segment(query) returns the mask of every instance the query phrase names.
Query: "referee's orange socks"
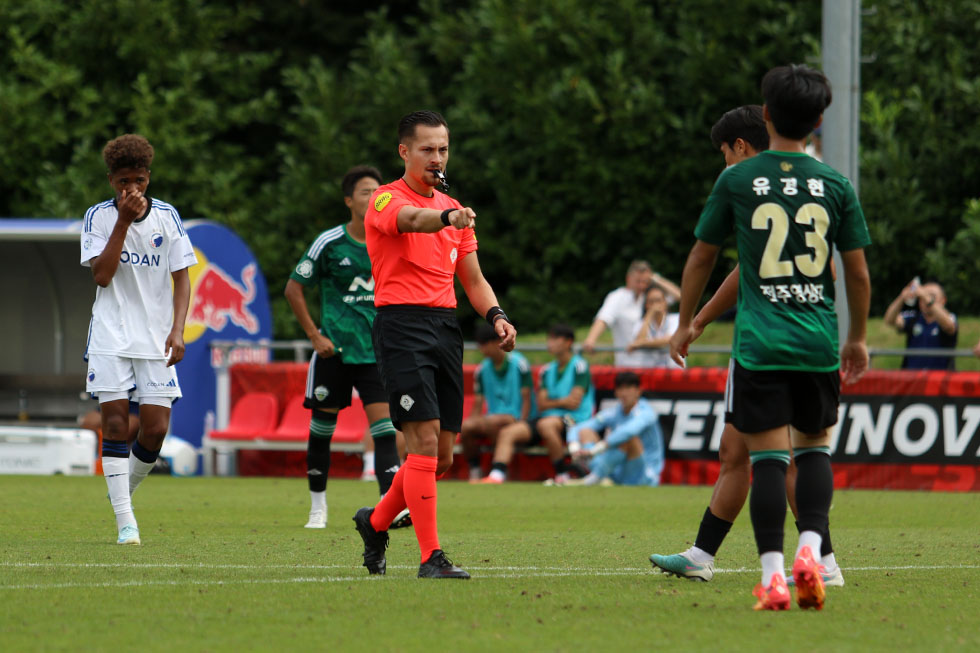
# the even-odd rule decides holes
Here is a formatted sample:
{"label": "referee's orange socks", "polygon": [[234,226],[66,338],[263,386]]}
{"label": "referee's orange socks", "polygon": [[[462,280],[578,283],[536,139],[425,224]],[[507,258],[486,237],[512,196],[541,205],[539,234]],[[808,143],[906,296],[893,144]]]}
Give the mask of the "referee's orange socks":
{"label": "referee's orange socks", "polygon": [[436,481],[437,457],[409,454],[401,471],[404,471],[404,497],[410,512],[420,549],[422,563],[426,562],[433,551],[440,548],[437,527],[437,512]]}
{"label": "referee's orange socks", "polygon": [[401,466],[394,476],[388,490],[376,506],[370,519],[372,527],[379,532],[388,530],[392,521],[406,506],[404,491],[404,482],[406,471],[406,466]]}

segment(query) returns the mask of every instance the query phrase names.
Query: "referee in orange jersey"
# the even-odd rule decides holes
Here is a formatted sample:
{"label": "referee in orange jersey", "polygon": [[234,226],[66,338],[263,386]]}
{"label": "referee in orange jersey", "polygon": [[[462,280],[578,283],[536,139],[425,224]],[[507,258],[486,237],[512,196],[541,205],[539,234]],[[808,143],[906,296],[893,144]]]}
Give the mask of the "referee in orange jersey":
{"label": "referee in orange jersey", "polygon": [[374,278],[377,313],[373,328],[374,347],[395,427],[404,432],[408,457],[393,479],[390,490],[374,508],[361,508],[353,518],[364,543],[364,565],[372,575],[386,573],[387,530],[393,518],[406,507],[410,510],[421,553],[420,578],[470,578],[467,572],[448,561],[439,544],[437,524],[437,478],[452,465],[454,443],[461,427],[463,398],[462,337],[455,315],[454,275],[458,276],[472,306],[492,325],[505,352],[514,349],[517,331],[497,304],[494,292],[482,274],[476,253],[475,212],[435,188],[445,182],[444,171],[449,158],[449,129],[444,117],[434,111],[417,111],[402,118],[398,126],[399,154],[406,164],[403,177],[377,189],[365,217],[366,241]]}

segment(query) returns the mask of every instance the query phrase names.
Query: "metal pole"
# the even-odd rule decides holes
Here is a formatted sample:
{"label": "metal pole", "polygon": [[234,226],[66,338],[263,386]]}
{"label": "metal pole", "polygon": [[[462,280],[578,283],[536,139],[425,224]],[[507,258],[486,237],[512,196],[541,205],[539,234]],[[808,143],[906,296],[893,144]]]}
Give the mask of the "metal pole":
{"label": "metal pole", "polygon": [[[861,11],[860,0],[822,0],[822,66],[833,88],[833,102],[824,113],[821,134],[822,155],[823,161],[847,177],[853,185],[855,192],[859,192],[859,167],[858,163],[860,97],[860,53]],[[847,304],[842,261],[835,248],[834,257],[838,272],[835,288],[840,342],[844,343],[849,325],[849,313]]]}

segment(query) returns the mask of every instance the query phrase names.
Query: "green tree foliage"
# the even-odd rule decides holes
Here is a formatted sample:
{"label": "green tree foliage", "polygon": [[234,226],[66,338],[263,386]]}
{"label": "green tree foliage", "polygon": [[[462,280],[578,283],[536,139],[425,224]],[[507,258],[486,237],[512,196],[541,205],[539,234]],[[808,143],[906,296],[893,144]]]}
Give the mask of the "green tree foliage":
{"label": "green tree foliage", "polygon": [[962,225],[952,237],[940,237],[936,245],[926,253],[926,267],[943,285],[946,292],[950,310],[961,315],[966,314],[973,314],[978,303],[977,290],[977,281],[980,277],[980,258],[976,255],[980,250],[980,200],[974,199],[969,201],[962,218]]}
{"label": "green tree foliage", "polygon": [[980,197],[980,72],[980,51],[971,45],[980,26],[980,6],[976,2],[928,0],[916,3],[893,0],[874,3],[874,11],[865,18],[862,33],[864,53],[871,59],[862,66],[861,197],[875,244],[868,252],[874,286],[873,311],[880,313],[914,275],[934,276],[947,287],[950,308],[963,315],[980,311],[980,295],[976,291],[977,266],[976,257],[978,211],[974,199]]}
{"label": "green tree foliage", "polygon": [[[400,175],[395,129],[399,116],[421,107],[445,113],[452,131],[451,193],[478,212],[481,264],[507,310],[525,328],[540,329],[557,320],[588,324],[606,291],[621,284],[629,260],[644,257],[666,276],[679,280],[697,216],[723,162],[708,140],[708,129],[726,109],[759,100],[759,79],[771,65],[793,61],[819,64],[820,3],[750,2],[677,2],[556,0],[374,1],[357,4],[256,0],[228,4],[193,0],[141,0],[71,3],[25,0],[0,4],[0,216],[72,217],[108,195],[99,151],[106,140],[122,132],[143,132],[157,148],[151,192],[175,204],[185,217],[213,218],[234,228],[254,250],[270,283],[277,338],[300,335],[280,292],[301,251],[317,233],[348,219],[338,184],[347,167],[360,163],[375,164],[388,179]],[[922,259],[949,284],[953,283],[950,249],[977,230],[964,206],[977,192],[976,106],[980,106],[979,53],[969,45],[980,21],[975,3],[884,1],[863,23],[864,51],[875,59],[863,66],[861,190],[876,246],[869,251],[877,312],[911,275],[908,261]],[[961,311],[977,302],[964,282],[953,306]],[[729,259],[716,270],[716,284],[735,261]]]}
{"label": "green tree foliage", "polygon": [[[515,318],[539,329],[558,319],[579,324],[590,322],[605,292],[621,284],[630,259],[647,259],[663,274],[678,280],[702,203],[723,163],[707,137],[711,126],[726,109],[756,101],[758,81],[772,60],[786,61],[816,54],[815,42],[807,38],[820,15],[766,2],[736,8],[724,15],[711,10],[712,3],[651,3],[629,0],[613,3],[518,0],[485,0],[464,16],[432,12],[432,54],[442,71],[453,71],[448,117],[454,129],[456,163],[451,166],[462,198],[477,207],[482,261],[502,301]],[[748,60],[733,56],[730,21],[757,24],[766,55]]]}

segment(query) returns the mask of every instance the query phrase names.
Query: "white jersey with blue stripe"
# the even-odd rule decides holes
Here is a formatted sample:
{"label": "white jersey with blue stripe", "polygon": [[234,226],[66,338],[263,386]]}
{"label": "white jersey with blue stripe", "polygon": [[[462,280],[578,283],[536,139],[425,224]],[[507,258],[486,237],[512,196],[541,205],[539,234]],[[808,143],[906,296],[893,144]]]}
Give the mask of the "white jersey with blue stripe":
{"label": "white jersey with blue stripe", "polygon": [[[198,262],[177,210],[168,203],[149,198],[151,203],[148,214],[128,227],[116,273],[106,288],[97,286],[86,353],[106,354],[132,358],[165,359],[164,345],[172,327],[173,313],[172,272],[187,268]],[[92,259],[104,251],[117,220],[118,214],[114,199],[93,206],[86,212],[81,237],[81,264],[90,268]]]}

